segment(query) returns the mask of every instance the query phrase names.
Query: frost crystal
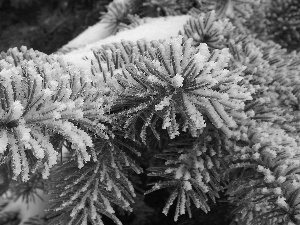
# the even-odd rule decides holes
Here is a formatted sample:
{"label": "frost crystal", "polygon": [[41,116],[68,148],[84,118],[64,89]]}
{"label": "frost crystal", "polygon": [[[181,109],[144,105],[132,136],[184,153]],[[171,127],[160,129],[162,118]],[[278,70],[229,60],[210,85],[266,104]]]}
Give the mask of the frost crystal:
{"label": "frost crystal", "polygon": [[285,209],[289,209],[289,207],[287,203],[286,204],[286,200],[285,197],[278,197],[277,201],[276,202],[279,206]]}
{"label": "frost crystal", "polygon": [[169,106],[170,105],[170,101],[172,97],[173,96],[167,96],[169,97],[165,97],[159,104],[155,105],[155,110],[161,110],[165,107]]}
{"label": "frost crystal", "polygon": [[0,154],[3,154],[6,149],[8,142],[7,132],[5,130],[1,130],[0,143]]}
{"label": "frost crystal", "polygon": [[22,105],[20,101],[14,101],[12,104],[11,108],[11,112],[12,114],[10,118],[12,120],[17,120],[22,116],[24,107]]}
{"label": "frost crystal", "polygon": [[173,86],[176,87],[182,87],[183,85],[184,78],[179,74],[176,74],[172,79]]}

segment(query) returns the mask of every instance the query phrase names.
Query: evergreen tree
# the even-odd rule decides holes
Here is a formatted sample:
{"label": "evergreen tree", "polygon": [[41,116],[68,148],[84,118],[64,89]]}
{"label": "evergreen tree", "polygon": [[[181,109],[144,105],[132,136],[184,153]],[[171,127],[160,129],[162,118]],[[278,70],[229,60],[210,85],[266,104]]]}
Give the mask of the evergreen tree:
{"label": "evergreen tree", "polygon": [[[148,194],[166,188],[168,195],[162,211],[165,215],[174,214],[174,221],[181,225],[180,216],[186,214],[191,218],[201,210],[206,213],[212,209],[212,202],[225,195],[229,205],[234,207],[231,223],[242,225],[300,224],[300,192],[299,85],[300,57],[298,51],[289,52],[279,44],[293,45],[298,29],[294,19],[288,21],[290,33],[279,41],[277,33],[272,34],[276,21],[270,12],[280,13],[283,7],[292,11],[298,6],[295,1],[239,0],[167,0],[163,1],[137,0],[126,1],[116,0],[108,5],[101,18],[103,23],[107,23],[111,34],[135,28],[146,22],[146,16],[191,15],[178,36],[167,40],[149,41],[142,39],[135,42],[125,41],[104,45],[93,51],[96,61],[91,61],[90,73],[86,73],[73,65],[66,63],[59,54],[48,55],[25,47],[11,49],[0,54],[0,195],[6,200],[0,207],[4,208],[11,199],[3,196],[9,192],[13,198],[22,196],[27,202],[38,196],[37,189],[42,189],[51,196],[45,217],[31,218],[26,224],[67,225],[109,224],[108,217],[117,225],[122,225],[121,213],[140,210],[135,223],[148,224],[144,217],[154,212],[143,202]],[[17,214],[6,212],[0,215],[0,222],[6,224],[19,223]],[[139,182],[146,168],[150,187],[146,190]],[[262,19],[262,24],[256,24],[251,20],[256,16]],[[264,24],[274,24],[269,30],[261,32]]]}

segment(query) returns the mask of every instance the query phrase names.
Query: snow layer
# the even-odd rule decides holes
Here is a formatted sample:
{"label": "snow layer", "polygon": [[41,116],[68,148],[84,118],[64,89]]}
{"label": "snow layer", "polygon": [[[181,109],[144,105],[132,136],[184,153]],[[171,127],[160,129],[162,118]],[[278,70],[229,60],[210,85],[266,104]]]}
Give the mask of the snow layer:
{"label": "snow layer", "polygon": [[[91,65],[91,59],[95,60],[94,56],[91,50],[106,44],[117,42],[119,42],[122,40],[136,41],[143,38],[148,41],[155,40],[168,39],[177,36],[180,30],[183,30],[184,25],[191,16],[186,15],[181,16],[164,17],[156,18],[148,18],[145,23],[133,29],[122,31],[113,36],[108,37],[92,43],[88,44],[84,47],[73,51],[63,56],[64,60],[71,63],[84,70],[85,72],[90,73]],[[81,36],[81,40],[86,40],[85,35],[95,35],[95,37],[89,37],[90,40],[96,40],[96,37],[100,31],[96,29],[100,28],[96,26],[94,33],[91,29],[88,33],[84,32]]]}
{"label": "snow layer", "polygon": [[22,197],[20,197],[15,201],[10,202],[1,213],[12,211],[15,212],[20,212],[20,218],[22,218],[22,219],[19,225],[23,225],[29,218],[37,216],[43,216],[44,214],[44,210],[46,209],[47,203],[49,200],[49,196],[45,194],[44,193],[41,189],[37,190],[38,195],[42,197],[43,199],[42,201],[39,197],[35,196],[35,201],[30,201],[27,206],[26,202],[22,201]]}

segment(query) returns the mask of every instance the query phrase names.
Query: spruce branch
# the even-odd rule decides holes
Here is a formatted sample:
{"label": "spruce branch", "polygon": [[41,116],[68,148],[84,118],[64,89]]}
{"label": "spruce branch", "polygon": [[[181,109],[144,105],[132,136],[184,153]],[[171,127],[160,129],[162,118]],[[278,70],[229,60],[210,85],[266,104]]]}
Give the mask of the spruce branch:
{"label": "spruce branch", "polygon": [[246,18],[250,18],[250,17],[253,13],[253,8],[254,6],[258,6],[260,4],[261,0],[216,0],[216,8],[217,14],[221,16],[222,17],[228,17],[232,18],[240,16]]}
{"label": "spruce branch", "polygon": [[158,176],[165,179],[157,183],[148,191],[144,194],[147,194],[160,189],[173,187],[173,190],[163,210],[163,214],[167,215],[171,205],[172,205],[177,197],[177,202],[174,220],[177,221],[178,217],[187,211],[190,217],[192,217],[191,210],[191,203],[193,202],[197,208],[201,208],[206,214],[210,209],[208,203],[207,205],[208,195],[215,203],[215,198],[219,197],[218,191],[224,190],[221,183],[225,181],[222,172],[225,168],[221,158],[224,157],[224,152],[222,152],[220,139],[222,135],[219,134],[217,130],[209,131],[209,129],[205,129],[198,139],[186,140],[186,144],[178,143],[179,144],[173,143],[171,147],[165,150],[163,154],[159,154],[155,157],[165,160],[165,165],[163,166],[150,168],[148,176]]}
{"label": "spruce branch", "polygon": [[38,193],[38,189],[41,190],[45,190],[45,182],[43,179],[41,174],[40,174],[38,170],[36,173],[31,175],[29,180],[27,182],[23,182],[19,181],[14,184],[10,187],[10,192],[14,194],[16,200],[17,199],[20,197],[22,198],[22,201],[27,203],[28,204],[30,202],[35,202],[36,197],[42,200],[43,200],[42,196]]}
{"label": "spruce branch", "polygon": [[[27,200],[33,197],[37,188],[45,188],[43,179],[48,177],[52,168],[48,185],[52,198],[47,218],[34,218],[28,223],[37,224],[46,222],[50,225],[103,224],[102,216],[110,217],[116,224],[122,224],[115,212],[115,206],[130,212],[134,207],[135,193],[136,183],[131,183],[131,170],[139,173],[143,171],[135,160],[141,149],[152,150],[141,165],[151,166],[149,175],[162,178],[145,194],[164,188],[171,188],[171,193],[162,212],[167,215],[171,207],[175,203],[175,221],[186,212],[192,217],[192,204],[206,212],[210,210],[208,200],[214,201],[225,188],[231,203],[236,205],[235,216],[239,224],[268,225],[292,225],[300,223],[300,155],[298,151],[300,141],[299,84],[300,58],[298,52],[290,52],[268,39],[279,39],[280,43],[294,44],[298,38],[298,2],[293,0],[286,1],[242,0],[195,0],[191,1],[175,0],[163,0],[127,1],[115,0],[107,7],[108,11],[102,18],[102,22],[107,23],[112,34],[138,26],[146,21],[142,16],[174,15],[188,12],[191,16],[178,37],[157,41],[140,40],[136,42],[125,41],[104,45],[94,51],[96,61],[91,61],[91,75],[86,74],[74,66],[67,64],[57,55],[50,56],[23,47],[19,50],[15,48],[0,54],[0,166],[3,170],[0,175],[0,193],[6,192],[12,176],[19,181],[28,181],[11,187],[12,195],[22,195]],[[69,151],[60,165],[56,165],[57,157],[64,147]],[[17,218],[17,214],[0,214],[1,223]],[[157,158],[163,160],[165,164],[160,165],[158,160],[153,163],[148,158],[158,152]],[[267,25],[269,34],[265,33],[254,34]],[[252,27],[261,17],[264,24]],[[143,205],[139,200],[135,207]],[[260,1],[264,7],[258,8]],[[6,203],[0,205],[1,210]],[[140,146],[140,140],[145,146]]]}
{"label": "spruce branch", "polygon": [[107,7],[107,11],[106,13],[102,13],[101,22],[106,23],[107,23],[111,34],[115,34],[119,31],[122,26],[121,24],[127,24],[128,19],[128,15],[133,14],[133,9],[134,5],[132,1],[113,0]]}
{"label": "spruce branch", "polygon": [[184,37],[185,39],[192,38],[194,46],[199,46],[200,43],[206,43],[210,48],[215,49],[219,49],[224,48],[225,37],[229,35],[233,30],[234,28],[229,19],[219,18],[216,14],[214,10],[207,13],[191,13],[192,17],[187,22],[184,26],[184,31],[179,31]]}
{"label": "spruce branch", "polygon": [[227,49],[217,50],[210,52],[206,44],[201,44],[198,48],[194,49],[191,45],[191,39],[183,43],[181,35],[180,37],[161,43],[152,43],[156,48],[151,51],[147,52],[144,56],[130,64],[126,65],[122,71],[125,76],[116,76],[120,84],[118,89],[117,96],[116,105],[124,106],[128,109],[116,114],[117,117],[125,117],[125,122],[124,129],[129,130],[133,127],[138,117],[144,116],[146,122],[145,129],[150,123],[155,114],[163,119],[163,128],[168,130],[169,135],[172,139],[179,134],[179,125],[176,118],[178,114],[183,118],[184,122],[183,131],[188,127],[190,133],[195,137],[204,128],[206,123],[211,123],[217,128],[222,130],[229,135],[230,132],[228,128],[237,126],[230,114],[230,110],[234,110],[238,112],[242,115],[243,101],[251,99],[250,93],[239,83],[242,79],[239,75],[243,70],[243,68],[237,68],[231,71],[225,69],[231,57]]}
{"label": "spruce branch", "polygon": [[122,224],[120,220],[115,216],[114,212],[113,205],[117,205],[126,211],[131,211],[130,203],[132,203],[135,196],[134,189],[126,174],[127,168],[131,168],[138,173],[142,172],[141,168],[133,161],[128,151],[139,155],[134,148],[129,143],[125,143],[116,132],[116,136],[112,135],[109,139],[103,139],[99,138],[94,141],[94,147],[93,160],[85,164],[83,168],[79,169],[74,160],[69,161],[58,167],[52,175],[53,179],[50,178],[51,182],[51,192],[52,198],[50,201],[50,212],[47,216],[50,220],[49,225],[54,224],[67,224],[71,225],[76,224],[80,221],[83,225],[89,222],[93,224],[102,224],[101,214],[111,218],[117,224]]}
{"label": "spruce branch", "polygon": [[[58,133],[71,143],[77,154],[79,166],[82,166],[84,161],[91,159],[86,147],[93,147],[92,139],[85,131],[80,128],[75,126],[72,122],[86,125],[100,134],[104,135],[101,127],[97,125],[98,120],[106,119],[104,114],[109,107],[101,91],[97,90],[97,81],[82,72],[71,65],[66,65],[61,58],[55,55],[50,56],[37,52],[22,47],[21,52],[16,49],[9,50],[6,54],[1,55],[6,57],[0,61],[0,77],[1,81],[0,88],[1,103],[0,120],[1,128],[0,132],[1,136],[1,147],[0,152],[2,159],[11,160],[15,180],[20,173],[24,182],[28,180],[30,171],[34,165],[43,167],[43,177],[47,178],[49,174],[49,170],[56,162],[58,153],[49,141],[51,135]],[[28,160],[29,156],[33,158],[33,162]]]}
{"label": "spruce branch", "polygon": [[297,138],[288,134],[280,128],[274,127],[270,123],[264,122],[253,122],[246,132],[249,138],[242,146],[235,142],[228,142],[227,148],[232,150],[232,156],[228,157],[230,165],[228,173],[240,174],[236,171],[243,169],[243,173],[230,183],[227,193],[231,196],[231,200],[238,205],[237,211],[243,214],[243,220],[248,221],[252,224],[262,224],[269,223],[278,224],[291,222],[295,224],[299,224],[299,190],[300,186],[299,173],[299,152],[297,152],[299,145]]}

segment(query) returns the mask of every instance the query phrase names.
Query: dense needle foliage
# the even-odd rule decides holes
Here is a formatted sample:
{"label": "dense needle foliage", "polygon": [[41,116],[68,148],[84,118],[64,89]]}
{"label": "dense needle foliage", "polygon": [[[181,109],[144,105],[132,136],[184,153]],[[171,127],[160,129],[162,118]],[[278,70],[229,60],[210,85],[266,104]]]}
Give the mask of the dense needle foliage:
{"label": "dense needle foliage", "polygon": [[[223,200],[232,211],[230,224],[247,225],[300,225],[300,107],[300,53],[287,50],[297,48],[299,37],[299,5],[297,1],[272,0],[166,0],[162,1],[148,0],[115,0],[108,4],[100,17],[111,35],[144,25],[147,16],[156,17],[189,14],[189,18],[176,37],[157,41],[123,41],[104,45],[93,50],[94,57],[87,72],[65,61],[61,55],[49,55],[23,47],[10,49],[0,55],[0,193],[4,201],[0,206],[0,211],[16,196],[22,196],[27,202],[38,196],[37,189],[41,189],[51,197],[44,217],[31,218],[26,224],[68,225],[125,224],[124,213],[133,212],[135,219],[127,224],[149,224],[154,221],[160,222],[153,216],[158,209],[145,204],[148,196],[158,191],[167,195],[158,201],[164,201],[159,210],[166,215],[171,215],[177,224],[198,224],[200,211],[207,213]],[[0,222],[5,223],[16,218],[16,213],[0,213]],[[184,214],[195,220],[180,220]],[[17,7],[19,1],[11,1]],[[9,192],[11,197],[3,197]]]}

